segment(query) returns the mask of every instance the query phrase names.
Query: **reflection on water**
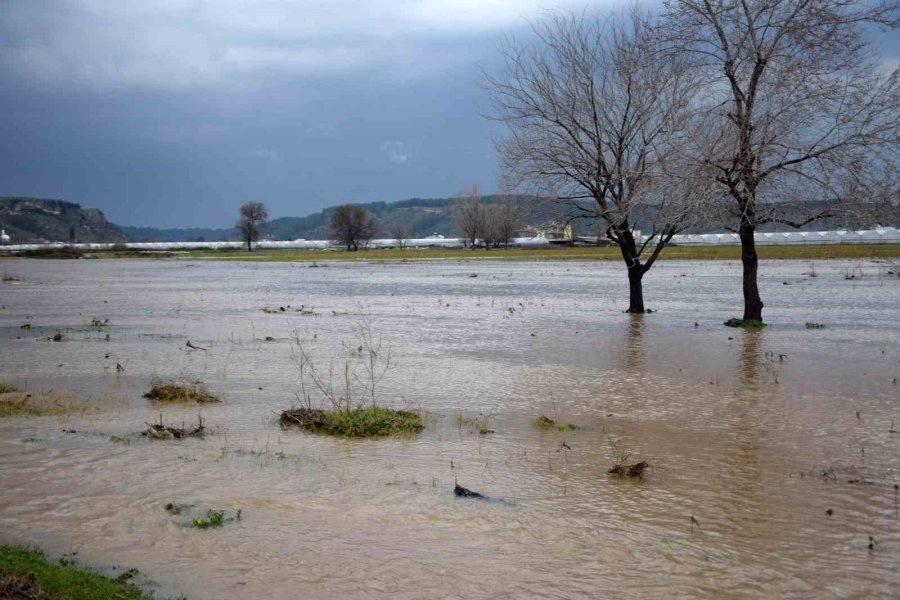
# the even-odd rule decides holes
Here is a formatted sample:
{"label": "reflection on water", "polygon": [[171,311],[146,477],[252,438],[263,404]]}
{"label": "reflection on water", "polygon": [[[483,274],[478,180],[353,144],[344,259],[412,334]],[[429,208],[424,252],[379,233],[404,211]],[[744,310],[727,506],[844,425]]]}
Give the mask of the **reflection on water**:
{"label": "reflection on water", "polygon": [[[875,274],[850,282],[843,280],[846,262],[816,263],[817,279],[803,276],[808,264],[784,261],[767,265],[762,283],[772,325],[761,331],[730,330],[720,323],[738,312],[739,269],[735,263],[665,262],[650,274],[645,290],[655,314],[627,315],[619,266],[600,263],[534,263],[332,264],[328,265],[113,261],[16,261],[3,267],[23,283],[0,285],[0,377],[31,388],[73,389],[103,411],[64,418],[7,418],[0,423],[0,542],[35,543],[57,554],[76,550],[87,563],[135,566],[155,581],[159,595],[185,593],[189,598],[448,597],[892,596],[899,585],[900,534],[894,501],[900,437],[889,432],[897,411],[900,328],[896,307],[900,282]],[[396,367],[383,382],[383,403],[429,411],[428,429],[416,438],[348,441],[278,429],[275,413],[293,403],[299,383],[290,340],[299,335],[321,365],[352,348],[362,314],[390,345]],[[201,379],[225,399],[220,405],[160,407],[140,397],[154,377]],[[212,532],[188,528],[162,508],[170,500],[212,508],[242,509],[242,521]],[[195,421],[199,412],[216,433],[204,439],[165,443],[129,436],[161,415],[175,423]],[[644,483],[609,478],[612,444],[655,465]],[[480,437],[454,425],[454,414],[490,414],[493,434]],[[497,504],[459,500],[452,495],[453,482],[509,502]],[[541,433],[532,426],[538,414],[578,425],[577,431]],[[102,332],[85,327],[95,318],[111,320]],[[825,322],[826,329],[805,330],[804,321]],[[66,331],[66,342],[46,341],[55,331]],[[876,552],[867,551],[869,534],[878,540]]]}

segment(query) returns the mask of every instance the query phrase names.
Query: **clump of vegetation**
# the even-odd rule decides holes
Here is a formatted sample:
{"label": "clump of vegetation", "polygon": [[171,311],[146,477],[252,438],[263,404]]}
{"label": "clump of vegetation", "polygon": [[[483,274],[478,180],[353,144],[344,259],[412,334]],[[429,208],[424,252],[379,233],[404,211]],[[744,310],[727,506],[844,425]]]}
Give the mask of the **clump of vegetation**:
{"label": "clump of vegetation", "polygon": [[68,565],[51,564],[41,552],[13,546],[1,546],[0,551],[0,598],[31,600],[102,600],[113,598],[120,600],[142,600],[151,598],[134,587],[122,581],[117,581],[105,576]]}
{"label": "clump of vegetation", "polygon": [[534,423],[537,428],[543,431],[572,431],[577,428],[574,424],[557,421],[549,418],[544,415],[541,415],[535,419]]}
{"label": "clump of vegetation", "polygon": [[155,381],[151,383],[151,388],[148,392],[144,394],[144,397],[153,401],[162,402],[183,402],[214,403],[220,401],[218,397],[211,393],[205,384],[199,381],[187,382],[163,381]]}
{"label": "clump of vegetation", "polygon": [[148,428],[144,434],[153,439],[181,439],[189,437],[203,437],[206,430],[202,417],[198,416],[198,423],[196,427],[192,428],[185,427],[183,423],[181,428],[163,424],[161,415],[159,423],[153,424],[147,423]]}
{"label": "clump of vegetation", "polygon": [[299,426],[309,431],[349,437],[379,437],[400,434],[412,434],[420,432],[424,428],[420,414],[413,412],[373,406],[349,410],[337,409],[328,410],[307,408],[292,408],[281,413],[280,422],[283,426]]}
{"label": "clump of vegetation", "polygon": [[56,342],[61,342],[66,340],[65,336],[66,335],[61,332],[56,332],[54,335],[49,338],[47,338],[51,341]]}
{"label": "clump of vegetation", "polygon": [[731,318],[724,322],[724,326],[735,328],[752,329],[750,330],[761,329],[767,326],[763,321],[749,319],[747,320],[735,318]]}
{"label": "clump of vegetation", "polygon": [[626,477],[630,478],[643,479],[645,471],[651,467],[650,463],[645,460],[640,460],[632,463],[631,454],[614,445],[612,449],[614,464],[608,471],[609,474],[619,477]]}
{"label": "clump of vegetation", "polygon": [[13,275],[9,273],[4,271],[0,277],[0,279],[4,282],[15,282],[19,281],[19,279]]}
{"label": "clump of vegetation", "polygon": [[808,329],[824,329],[826,326],[823,324],[818,323],[814,322],[806,322],[805,324],[805,328]]}
{"label": "clump of vegetation", "polygon": [[89,411],[90,407],[86,405],[75,402],[71,395],[52,391],[42,392],[27,392],[18,390],[14,385],[0,382],[0,417],[23,416],[65,416],[73,413]]}
{"label": "clump of vegetation", "polygon": [[[326,369],[317,368],[303,341],[295,335],[296,350],[292,356],[299,373],[300,390],[298,396],[302,406],[282,411],[280,421],[283,426],[299,426],[309,431],[349,437],[378,437],[399,434],[416,434],[424,428],[421,415],[414,412],[389,408],[379,405],[377,390],[381,380],[392,367],[391,348],[373,333],[370,320],[364,315],[358,324],[356,344],[343,344],[344,360],[330,362]],[[314,406],[311,393],[321,396],[319,407]]]}
{"label": "clump of vegetation", "polygon": [[481,413],[476,417],[466,417],[460,413],[454,416],[454,422],[459,429],[467,429],[472,433],[477,433],[481,435],[486,435],[496,432],[490,428],[490,415]]}

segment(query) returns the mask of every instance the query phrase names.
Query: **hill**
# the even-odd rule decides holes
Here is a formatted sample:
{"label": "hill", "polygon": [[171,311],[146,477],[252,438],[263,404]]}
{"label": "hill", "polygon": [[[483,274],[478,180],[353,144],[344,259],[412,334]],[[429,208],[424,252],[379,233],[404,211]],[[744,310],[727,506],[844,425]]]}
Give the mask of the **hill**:
{"label": "hill", "polygon": [[[412,237],[425,237],[436,233],[448,237],[457,235],[450,208],[454,198],[428,199],[415,198],[390,203],[384,202],[363,203],[359,205],[378,217],[382,230],[381,236],[389,237],[392,229],[397,223],[406,223],[410,228]],[[283,217],[271,220],[266,224],[264,232],[266,238],[281,240],[306,239],[327,239],[327,224],[336,207],[331,207],[304,217]],[[164,229],[123,226],[123,230],[130,241],[222,241],[240,239],[237,230],[233,228],[213,229]],[[541,222],[553,219],[547,210],[535,210],[533,198],[525,196],[511,196],[523,206],[524,222]],[[483,201],[487,203],[496,202],[505,196],[484,196]]]}
{"label": "hill", "polygon": [[126,241],[126,236],[122,229],[107,221],[102,211],[97,209],[83,208],[78,204],[73,202],[25,197],[0,197],[0,228],[4,229],[14,243],[24,243],[42,241],[68,241],[73,234],[76,241],[84,243]]}

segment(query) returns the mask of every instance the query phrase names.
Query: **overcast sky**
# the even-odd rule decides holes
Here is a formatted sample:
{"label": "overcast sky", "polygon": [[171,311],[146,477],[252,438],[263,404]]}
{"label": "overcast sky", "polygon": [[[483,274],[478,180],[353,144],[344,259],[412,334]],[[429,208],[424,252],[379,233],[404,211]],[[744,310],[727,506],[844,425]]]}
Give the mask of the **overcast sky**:
{"label": "overcast sky", "polygon": [[301,216],[336,203],[448,196],[472,181],[490,192],[498,187],[497,165],[491,137],[493,125],[481,116],[487,107],[480,72],[497,64],[499,36],[528,34],[528,22],[551,8],[607,7],[618,0],[579,0],[263,0],[0,0],[0,194],[60,198],[103,209],[114,223],[165,226],[230,226],[240,204],[252,199],[266,202],[272,216]]}
{"label": "overcast sky", "polygon": [[[0,195],[22,195],[66,199],[104,210],[110,219],[121,224],[168,226],[231,226],[242,202],[260,199],[270,207],[270,216],[301,216],[339,202],[393,201],[413,197],[447,197],[471,182],[494,192],[499,179],[492,137],[496,126],[482,117],[488,107],[480,73],[497,67],[500,36],[528,37],[529,23],[551,9],[607,10],[624,0],[0,0]],[[888,34],[888,48],[898,49],[896,34]],[[897,51],[885,57],[896,64]]]}

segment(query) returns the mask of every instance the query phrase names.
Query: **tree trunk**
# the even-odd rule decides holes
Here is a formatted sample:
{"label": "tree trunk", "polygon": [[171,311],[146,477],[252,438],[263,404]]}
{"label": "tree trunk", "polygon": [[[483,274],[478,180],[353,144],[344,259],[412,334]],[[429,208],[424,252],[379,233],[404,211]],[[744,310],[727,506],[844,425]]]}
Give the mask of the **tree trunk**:
{"label": "tree trunk", "polygon": [[628,313],[645,313],[644,301],[643,301],[642,278],[643,275],[641,265],[635,260],[635,265],[628,268],[629,290],[629,304]]}
{"label": "tree trunk", "polygon": [[251,252],[252,250],[252,239],[250,235],[248,233],[247,240],[246,238],[248,252]]}
{"label": "tree trunk", "polygon": [[746,221],[740,224],[739,233],[742,251],[741,258],[743,266],[743,290],[744,308],[743,321],[762,321],[762,310],[764,306],[759,293],[757,278],[758,266],[758,256],[756,252],[754,235],[756,226]]}

